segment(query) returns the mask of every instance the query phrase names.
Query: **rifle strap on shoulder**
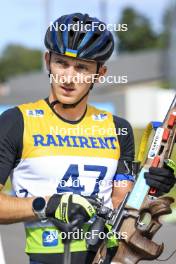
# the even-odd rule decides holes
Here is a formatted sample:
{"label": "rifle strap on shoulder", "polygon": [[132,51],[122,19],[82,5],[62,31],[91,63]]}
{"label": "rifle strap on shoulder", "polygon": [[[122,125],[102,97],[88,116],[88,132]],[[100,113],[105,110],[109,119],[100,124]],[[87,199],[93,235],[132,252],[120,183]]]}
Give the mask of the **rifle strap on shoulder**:
{"label": "rifle strap on shoulder", "polygon": [[150,136],[152,131],[157,129],[158,127],[162,125],[162,122],[154,121],[153,121],[149,123],[148,124],[145,129],[143,133],[141,141],[139,147],[138,155],[137,156],[137,160],[141,162],[144,160],[145,154],[147,147],[147,146],[149,139]]}

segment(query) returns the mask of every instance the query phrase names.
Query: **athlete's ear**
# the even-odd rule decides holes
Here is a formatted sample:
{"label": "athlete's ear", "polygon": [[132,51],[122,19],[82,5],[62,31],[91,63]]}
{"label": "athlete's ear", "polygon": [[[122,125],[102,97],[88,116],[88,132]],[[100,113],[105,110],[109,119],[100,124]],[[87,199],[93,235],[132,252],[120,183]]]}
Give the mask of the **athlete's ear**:
{"label": "athlete's ear", "polygon": [[47,70],[50,71],[50,58],[51,54],[47,51],[45,53],[45,62]]}
{"label": "athlete's ear", "polygon": [[100,66],[97,77],[95,80],[95,83],[98,83],[99,81],[99,77],[104,76],[107,72],[107,66],[101,65],[103,66]]}

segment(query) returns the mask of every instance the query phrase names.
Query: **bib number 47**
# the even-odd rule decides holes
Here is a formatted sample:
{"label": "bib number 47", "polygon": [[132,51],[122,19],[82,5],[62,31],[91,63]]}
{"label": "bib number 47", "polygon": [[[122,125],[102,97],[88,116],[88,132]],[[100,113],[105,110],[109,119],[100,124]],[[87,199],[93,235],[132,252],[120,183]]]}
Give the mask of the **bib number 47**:
{"label": "bib number 47", "polygon": [[[80,194],[85,191],[85,185],[81,185],[80,182],[80,176],[78,166],[78,164],[71,164],[68,168],[60,182],[57,188],[57,193],[69,192],[73,192],[79,194]],[[106,166],[92,165],[84,165],[84,171],[87,172],[99,172],[99,174],[97,178],[96,177],[96,182],[92,193],[91,196],[92,196],[98,193],[99,191],[99,182],[101,182],[105,177],[107,172],[107,168]],[[66,186],[66,185],[69,180],[71,180],[71,184],[70,186]]]}

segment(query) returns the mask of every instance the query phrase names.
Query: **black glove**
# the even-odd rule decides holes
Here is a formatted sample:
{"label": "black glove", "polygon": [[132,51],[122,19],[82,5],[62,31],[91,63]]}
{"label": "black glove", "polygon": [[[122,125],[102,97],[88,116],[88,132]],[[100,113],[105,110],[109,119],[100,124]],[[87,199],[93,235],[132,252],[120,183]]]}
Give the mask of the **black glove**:
{"label": "black glove", "polygon": [[76,218],[76,217],[80,217],[85,223],[87,221],[95,215],[95,210],[91,203],[86,199],[82,196],[77,194],[65,193],[67,194],[54,194],[49,200],[47,204],[46,212],[46,216],[49,218],[54,218],[62,221],[66,223],[69,223],[77,219]]}
{"label": "black glove", "polygon": [[150,167],[149,170],[149,172],[144,173],[144,177],[146,180],[147,186],[148,184],[151,188],[152,187],[156,188],[160,195],[167,193],[170,191],[176,182],[176,179],[173,170],[169,168],[160,168]]}

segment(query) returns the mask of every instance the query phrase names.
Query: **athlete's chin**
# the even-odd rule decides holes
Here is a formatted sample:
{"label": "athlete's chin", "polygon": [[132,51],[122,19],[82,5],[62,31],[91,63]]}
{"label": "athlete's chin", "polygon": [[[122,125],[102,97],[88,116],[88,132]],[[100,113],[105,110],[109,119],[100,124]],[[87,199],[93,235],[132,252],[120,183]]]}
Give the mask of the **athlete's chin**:
{"label": "athlete's chin", "polygon": [[57,96],[58,101],[62,103],[63,104],[73,104],[79,100],[79,97],[77,100],[77,97],[73,97],[61,96]]}

